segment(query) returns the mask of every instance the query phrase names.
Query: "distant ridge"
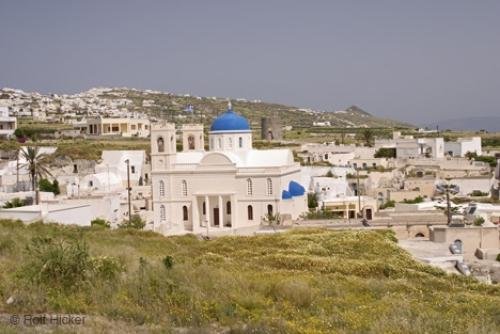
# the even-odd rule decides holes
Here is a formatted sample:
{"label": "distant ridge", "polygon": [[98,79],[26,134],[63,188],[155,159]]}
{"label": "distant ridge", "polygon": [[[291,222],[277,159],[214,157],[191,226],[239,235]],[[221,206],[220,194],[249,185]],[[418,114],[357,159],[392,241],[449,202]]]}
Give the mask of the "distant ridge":
{"label": "distant ridge", "polygon": [[438,122],[427,124],[428,127],[434,128],[438,125],[440,129],[465,130],[475,130],[473,131],[485,130],[489,132],[500,132],[500,116],[478,116],[476,117],[469,117],[452,119],[444,120]]}

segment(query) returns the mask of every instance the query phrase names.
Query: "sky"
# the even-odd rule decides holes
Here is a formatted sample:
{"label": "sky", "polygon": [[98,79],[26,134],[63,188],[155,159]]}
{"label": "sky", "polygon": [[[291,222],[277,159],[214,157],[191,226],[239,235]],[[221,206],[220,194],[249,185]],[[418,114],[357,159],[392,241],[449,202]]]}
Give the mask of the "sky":
{"label": "sky", "polygon": [[104,86],[159,90],[183,94],[255,99],[323,110],[340,110],[355,104],[374,115],[418,123],[471,116],[500,116],[500,0],[425,0],[413,1],[405,0],[288,1],[270,0],[193,1],[61,0],[0,0],[0,86],[47,93],[73,93]]}

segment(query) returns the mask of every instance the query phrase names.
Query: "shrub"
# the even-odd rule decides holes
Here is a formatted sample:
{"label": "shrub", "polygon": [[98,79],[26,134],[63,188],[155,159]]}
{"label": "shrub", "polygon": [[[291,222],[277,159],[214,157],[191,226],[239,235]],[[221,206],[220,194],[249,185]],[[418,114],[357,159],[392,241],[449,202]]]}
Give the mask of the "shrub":
{"label": "shrub", "polygon": [[21,207],[27,205],[26,200],[22,199],[16,197],[11,200],[6,202],[3,207],[4,208],[12,208]]}
{"label": "shrub", "polygon": [[483,192],[479,190],[474,190],[470,195],[475,197],[484,196],[489,196],[489,193]]}
{"label": "shrub", "polygon": [[25,266],[22,269],[21,276],[32,283],[58,288],[66,289],[72,289],[85,281],[89,265],[90,257],[86,243],[82,241],[78,240],[71,241],[61,240],[56,241],[50,238],[35,237],[26,249],[26,254],[29,259]]}
{"label": "shrub", "polygon": [[96,218],[91,221],[91,226],[93,227],[110,228],[111,223],[107,221],[104,219],[100,218]]}
{"label": "shrub", "polygon": [[118,226],[121,228],[127,228],[136,229],[140,230],[144,228],[145,224],[145,223],[140,216],[141,215],[136,214],[134,215],[132,215],[130,220],[126,220],[121,224]]}
{"label": "shrub", "polygon": [[475,218],[473,224],[476,226],[480,226],[484,224],[485,220],[484,218],[479,216]]}
{"label": "shrub", "polygon": [[395,207],[395,201],[393,200],[388,200],[388,201],[381,205],[380,204],[380,209],[392,208]]}
{"label": "shrub", "polygon": [[58,181],[56,180],[55,179],[52,183],[47,179],[41,179],[39,182],[39,189],[42,191],[47,192],[51,192],[55,194],[56,195],[60,194],[60,190]]}
{"label": "shrub", "polygon": [[396,149],[394,148],[381,148],[375,152],[374,157],[377,158],[396,158]]}
{"label": "shrub", "polygon": [[109,257],[91,257],[87,245],[84,241],[76,239],[63,239],[55,240],[51,238],[35,237],[26,248],[26,253],[28,260],[17,274],[20,279],[28,281],[31,284],[41,285],[49,288],[53,288],[65,293],[78,289],[85,283],[91,280],[99,279],[110,280],[116,278],[118,274],[124,271],[125,267],[117,259]]}
{"label": "shrub", "polygon": [[318,207],[318,203],[317,199],[316,194],[312,193],[308,193],[307,197],[308,203],[308,208],[310,209],[314,209]]}
{"label": "shrub", "polygon": [[173,257],[169,255],[168,255],[164,257],[162,261],[166,269],[171,269],[173,266],[174,260],[173,262]]}
{"label": "shrub", "polygon": [[424,198],[422,196],[418,196],[413,199],[404,199],[403,203],[410,204],[416,204],[424,202]]}
{"label": "shrub", "polygon": [[500,253],[498,254],[497,255],[496,260],[500,262]]}

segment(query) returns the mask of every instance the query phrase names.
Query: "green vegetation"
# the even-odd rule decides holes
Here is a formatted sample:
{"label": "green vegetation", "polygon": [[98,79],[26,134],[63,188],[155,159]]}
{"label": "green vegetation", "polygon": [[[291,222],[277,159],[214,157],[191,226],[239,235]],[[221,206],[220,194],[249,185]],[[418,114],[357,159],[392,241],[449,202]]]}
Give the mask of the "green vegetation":
{"label": "green vegetation", "polygon": [[318,207],[318,203],[316,194],[314,193],[309,193],[307,194],[308,208],[310,209],[314,209]]}
{"label": "green vegetation", "polygon": [[476,217],[473,222],[473,225],[476,226],[480,226],[484,224],[485,220],[483,217]]}
{"label": "green vegetation", "polygon": [[109,222],[104,219],[100,218],[96,218],[91,221],[91,225],[92,227],[105,228],[110,228],[111,225],[110,222]]}
{"label": "green vegetation", "polygon": [[339,212],[333,212],[329,210],[322,209],[320,210],[311,210],[307,213],[305,218],[311,220],[324,220],[335,219],[339,219],[343,218],[343,213]]}
{"label": "green vegetation", "polygon": [[50,155],[44,153],[40,153],[39,146],[27,146],[26,149],[20,151],[22,156],[26,162],[25,162],[24,166],[28,169],[31,183],[32,185],[32,190],[37,189],[38,181],[40,179],[42,179],[46,176],[51,175],[49,168],[49,163]]}
{"label": "green vegetation", "polygon": [[[297,230],[286,233],[248,237],[226,237],[205,241],[192,236],[164,237],[154,233],[125,229],[116,230],[69,227],[36,223],[28,225],[10,221],[0,221],[0,301],[3,312],[9,314],[56,313],[83,314],[88,316],[87,332],[144,332],[189,329],[194,332],[220,331],[224,328],[235,333],[492,333],[500,331],[500,287],[482,284],[471,278],[446,274],[442,271],[417,262],[396,244],[394,234],[388,231],[335,231],[319,229]],[[12,327],[2,322],[0,332],[12,331]],[[5,303],[12,296],[13,303]]]}
{"label": "green vegetation", "polygon": [[130,220],[124,220],[119,226],[120,228],[131,229],[135,229],[139,230],[143,229],[146,223],[142,219],[139,214],[135,214],[133,215],[132,215]]}
{"label": "green vegetation", "polygon": [[418,196],[413,199],[404,199],[402,203],[409,204],[416,204],[424,202],[424,198],[422,196]]}
{"label": "green vegetation", "polygon": [[375,158],[396,158],[396,149],[394,148],[381,148],[377,150],[374,155]]}
{"label": "green vegetation", "polygon": [[3,207],[4,208],[14,208],[21,207],[27,205],[26,201],[23,199],[21,199],[16,197],[6,202],[5,203]]}
{"label": "green vegetation", "polygon": [[489,196],[489,193],[480,191],[481,190],[475,190],[469,195],[475,197],[480,197]]}
{"label": "green vegetation", "polygon": [[39,190],[42,191],[47,192],[51,192],[55,194],[53,195],[59,195],[60,193],[59,183],[58,183],[57,179],[55,179],[51,182],[47,179],[44,178],[39,181]]}
{"label": "green vegetation", "polygon": [[479,156],[474,152],[472,153],[467,151],[466,156],[469,159],[474,159],[472,160],[484,162],[490,165],[491,168],[496,167],[497,163],[497,158],[493,156]]}
{"label": "green vegetation", "polygon": [[381,205],[380,204],[380,209],[393,208],[395,207],[396,202],[393,200],[388,200],[388,201]]}

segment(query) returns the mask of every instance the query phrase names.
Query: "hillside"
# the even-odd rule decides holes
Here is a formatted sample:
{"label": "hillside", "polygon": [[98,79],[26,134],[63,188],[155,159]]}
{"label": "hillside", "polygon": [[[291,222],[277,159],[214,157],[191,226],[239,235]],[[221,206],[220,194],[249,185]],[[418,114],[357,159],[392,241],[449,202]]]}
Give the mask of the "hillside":
{"label": "hillside", "polygon": [[[24,115],[30,112],[46,111],[51,115],[60,115],[64,118],[69,117],[102,114],[102,110],[125,110],[131,113],[144,113],[154,117],[172,120],[178,123],[203,121],[206,125],[210,124],[212,119],[227,108],[227,99],[223,98],[181,95],[158,91],[121,88],[94,88],[88,91],[71,95],[44,95],[37,93],[27,93],[20,90],[5,88],[0,91],[0,105],[5,104],[12,105]],[[378,118],[353,105],[342,112],[326,112],[274,103],[263,102],[259,100],[231,99],[234,109],[249,119],[254,129],[260,128],[260,117],[278,117],[282,124],[300,128],[309,127],[316,121],[330,121],[332,127],[412,127],[408,124],[392,120]],[[113,100],[117,103],[108,103]]]}
{"label": "hillside", "polygon": [[[281,104],[258,101],[250,101],[242,99],[232,99],[233,108],[250,120],[254,128],[260,127],[260,117],[275,117],[280,119],[283,125],[290,125],[296,127],[311,127],[314,121],[330,121],[333,127],[410,127],[410,125],[402,122],[378,118],[354,106],[348,108],[345,113],[316,111],[311,109],[305,109]],[[159,117],[168,118],[173,115],[181,118],[200,120],[200,115],[204,115],[207,125],[219,113],[225,110],[227,106],[227,99],[212,97],[199,97],[156,92],[121,89],[115,89],[100,96],[110,98],[115,97],[119,98],[123,97],[133,100],[135,106],[142,106],[144,100],[153,100],[156,105],[142,110]],[[190,104],[193,108],[193,113],[185,111]]]}
{"label": "hillside", "polygon": [[[193,236],[165,237],[149,232],[68,227],[35,223],[28,226],[9,221],[0,221],[0,320],[3,314],[66,313],[85,315],[87,319],[84,326],[59,328],[62,332],[85,329],[89,332],[112,332],[128,333],[143,331],[198,333],[226,332],[239,333],[445,333],[453,332],[490,333],[500,332],[500,288],[481,284],[460,276],[447,276],[441,271],[414,261],[410,255],[397,246],[392,233],[388,231],[356,231],[298,230],[281,234],[246,237],[226,237],[208,241],[200,240]],[[0,332],[14,332],[17,328],[0,321]]]}

